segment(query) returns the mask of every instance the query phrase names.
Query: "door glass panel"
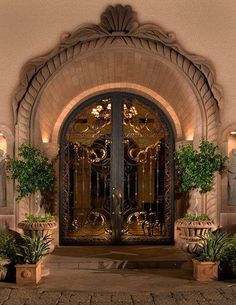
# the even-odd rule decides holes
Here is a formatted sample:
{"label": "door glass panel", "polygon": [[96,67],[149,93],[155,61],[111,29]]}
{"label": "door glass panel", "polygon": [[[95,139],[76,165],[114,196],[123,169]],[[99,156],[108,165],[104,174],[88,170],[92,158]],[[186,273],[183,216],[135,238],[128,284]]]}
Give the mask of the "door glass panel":
{"label": "door glass panel", "polygon": [[166,226],[166,222],[168,217],[167,212],[165,215],[165,169],[168,165],[165,159],[166,155],[166,147],[165,143],[168,137],[168,130],[166,125],[155,111],[150,107],[140,102],[137,98],[130,96],[124,97],[123,111],[124,139],[124,197],[122,210],[123,218],[123,233],[122,237],[123,241],[146,241],[162,239],[169,234]]}
{"label": "door glass panel", "polygon": [[92,242],[106,241],[110,239],[111,216],[110,205],[110,168],[111,146],[111,98],[98,99],[99,100],[81,111],[76,115],[69,125],[65,137],[65,153],[64,162],[65,182],[63,194],[65,198],[64,203],[68,205],[65,210],[64,219],[65,237],[73,240]]}
{"label": "door glass panel", "polygon": [[64,127],[61,143],[60,174],[60,240],[61,244],[121,243],[142,243],[149,242],[154,243],[171,242],[173,235],[173,145],[171,128],[162,112],[145,100],[131,94],[115,93],[95,100],[87,106],[76,111],[70,116]]}

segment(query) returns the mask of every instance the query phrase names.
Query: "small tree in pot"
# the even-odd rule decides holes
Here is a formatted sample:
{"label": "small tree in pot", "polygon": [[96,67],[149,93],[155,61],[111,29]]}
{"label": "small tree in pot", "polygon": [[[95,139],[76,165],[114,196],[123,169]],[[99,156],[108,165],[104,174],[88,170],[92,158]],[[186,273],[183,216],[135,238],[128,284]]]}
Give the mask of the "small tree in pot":
{"label": "small tree in pot", "polygon": [[39,216],[41,204],[40,205],[41,194],[54,191],[54,173],[52,165],[44,154],[39,148],[25,144],[22,144],[19,148],[18,158],[13,159],[9,158],[8,161],[8,174],[11,179],[15,179],[17,183],[16,189],[19,197],[15,198],[19,201],[23,198],[35,195],[35,203],[37,207],[36,216],[31,215],[26,217],[26,219],[18,224],[18,227],[24,230],[25,234],[30,235],[35,231],[42,236],[46,234],[50,234],[50,231],[56,227],[56,223],[52,216]]}
{"label": "small tree in pot", "polygon": [[[199,150],[195,150],[190,144],[182,145],[175,155],[176,167],[177,183],[179,187],[179,191],[184,193],[196,190],[203,194],[205,194],[213,190],[215,173],[217,172],[221,173],[227,158],[220,154],[216,145],[204,139],[202,139],[199,146]],[[212,222],[206,214],[198,215],[194,215],[188,214],[183,218],[176,221],[176,225],[180,232],[180,239],[184,242],[183,246],[185,250],[192,252],[202,235],[207,235],[209,230],[211,230],[214,226],[213,220]]]}

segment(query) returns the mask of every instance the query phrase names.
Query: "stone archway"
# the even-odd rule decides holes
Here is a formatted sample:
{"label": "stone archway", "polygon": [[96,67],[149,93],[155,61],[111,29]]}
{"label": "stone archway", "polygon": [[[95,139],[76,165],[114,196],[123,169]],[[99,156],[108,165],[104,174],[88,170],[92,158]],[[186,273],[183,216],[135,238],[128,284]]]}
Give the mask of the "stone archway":
{"label": "stone archway", "polygon": [[[47,142],[45,146],[53,157],[57,152],[57,136],[62,122],[77,105],[92,96],[111,90],[124,90],[142,95],[156,102],[171,120],[179,141],[192,140],[197,143],[200,137],[204,136],[211,141],[217,143],[217,139],[219,119],[219,111],[222,101],[222,93],[216,84],[213,70],[205,59],[188,53],[177,43],[174,33],[165,33],[158,25],[149,24],[139,25],[135,14],[130,6],[109,6],[102,15],[100,24],[81,27],[74,32],[65,36],[58,47],[48,54],[31,61],[25,66],[13,105],[14,109],[16,128],[16,148],[23,142],[32,142],[43,146],[42,142]],[[207,197],[207,205],[206,209],[210,217],[217,221],[218,217],[217,202],[217,189]]]}

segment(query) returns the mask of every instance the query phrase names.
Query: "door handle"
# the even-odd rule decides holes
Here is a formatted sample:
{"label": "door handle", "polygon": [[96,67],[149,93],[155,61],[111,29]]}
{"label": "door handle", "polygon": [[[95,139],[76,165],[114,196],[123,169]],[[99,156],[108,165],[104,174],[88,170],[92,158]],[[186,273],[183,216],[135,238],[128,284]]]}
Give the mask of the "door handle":
{"label": "door handle", "polygon": [[120,200],[122,199],[122,193],[120,189],[116,188],[113,187],[112,190],[112,197],[117,199]]}
{"label": "door handle", "polygon": [[122,198],[122,193],[120,189],[116,188],[113,187],[112,190],[112,196],[113,206],[115,210],[116,211],[112,212],[113,215],[116,213],[114,212],[119,213],[120,216],[122,214],[120,210],[121,206]]}

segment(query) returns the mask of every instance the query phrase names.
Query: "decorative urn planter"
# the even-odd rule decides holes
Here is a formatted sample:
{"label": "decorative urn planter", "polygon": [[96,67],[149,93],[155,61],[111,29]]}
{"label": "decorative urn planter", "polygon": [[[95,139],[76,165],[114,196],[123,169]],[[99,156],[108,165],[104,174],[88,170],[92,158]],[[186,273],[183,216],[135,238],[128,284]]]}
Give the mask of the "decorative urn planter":
{"label": "decorative urn planter", "polygon": [[217,280],[218,278],[218,274],[219,262],[203,261],[199,261],[195,259],[192,260],[193,264],[193,276],[195,280],[200,281],[210,281]]}
{"label": "decorative urn planter", "polygon": [[215,226],[213,220],[195,221],[197,220],[193,221],[182,219],[180,219],[176,221],[176,226],[179,231],[180,231],[179,236],[181,247],[184,251],[191,253],[193,252],[201,238],[201,236],[206,236],[210,230],[211,232]]}
{"label": "decorative urn planter", "polygon": [[23,284],[21,285],[28,284],[38,284],[41,279],[41,265],[42,261],[40,261],[35,264],[17,264],[16,267],[16,284]]}
{"label": "decorative urn planter", "polygon": [[[42,222],[33,222],[23,221],[19,223],[18,224],[18,228],[22,229],[25,235],[32,237],[34,235],[39,235],[42,237],[46,235],[52,235],[53,231],[53,230],[57,228],[57,224],[56,221]],[[55,247],[51,242],[50,245],[49,253],[52,253]]]}
{"label": "decorative urn planter", "polygon": [[44,222],[33,222],[23,221],[19,223],[18,226],[20,228],[26,233],[32,233],[32,231],[37,231],[37,232],[42,234],[42,236],[49,234],[51,234],[53,230],[57,227],[56,221]]}

